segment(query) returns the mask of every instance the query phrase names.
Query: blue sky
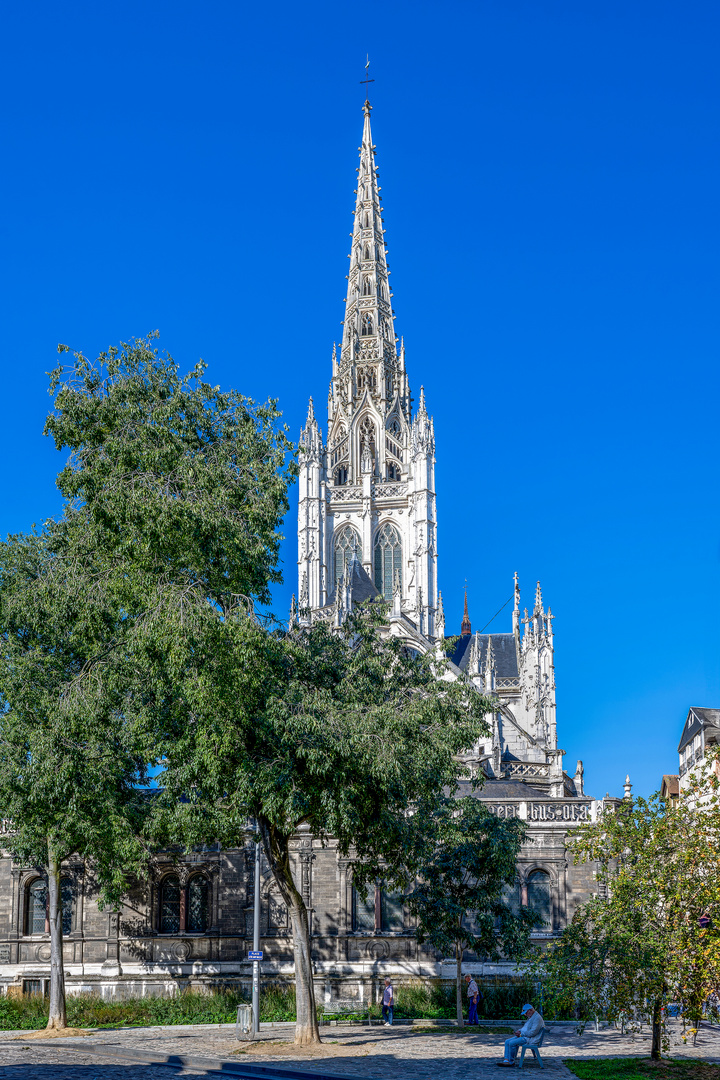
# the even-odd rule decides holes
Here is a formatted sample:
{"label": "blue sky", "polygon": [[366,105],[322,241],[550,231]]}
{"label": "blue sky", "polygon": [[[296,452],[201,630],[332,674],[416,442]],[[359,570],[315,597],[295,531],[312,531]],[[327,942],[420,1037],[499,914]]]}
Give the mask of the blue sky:
{"label": "blue sky", "polygon": [[[41,433],[49,401],[45,390],[59,340],[92,355],[109,345],[159,327],[162,343],[185,369],[203,357],[211,381],[261,399],[277,395],[295,437],[311,395],[325,404],[333,340],[340,336],[366,53],[371,54],[373,116],[399,333],[404,333],[413,391],[423,383],[436,426],[440,575],[449,627],[459,627],[466,578],[473,626],[479,630],[511,594],[515,569],[529,606],[538,577],[556,618],[557,725],[569,772],[583,758],[588,792],[618,792],[628,770],[638,792],[650,793],[677,764],[676,744],[689,705],[720,706],[720,515],[718,503],[719,68],[720,7],[713,2],[639,0],[318,3],[261,5],[140,2],[13,5],[5,8],[2,65],[2,283],[3,341],[2,452],[5,465],[0,532],[22,531],[60,507],[53,479],[62,461]],[[295,585],[294,505],[286,524],[285,585],[276,592],[277,612],[285,612]],[[509,607],[491,629],[510,629]]]}

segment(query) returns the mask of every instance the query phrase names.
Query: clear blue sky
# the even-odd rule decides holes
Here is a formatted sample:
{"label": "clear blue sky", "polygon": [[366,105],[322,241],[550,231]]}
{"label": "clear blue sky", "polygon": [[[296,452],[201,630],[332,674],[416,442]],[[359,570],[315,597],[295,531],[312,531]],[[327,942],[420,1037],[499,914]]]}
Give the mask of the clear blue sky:
{"label": "clear blue sky", "polygon": [[[516,569],[529,606],[537,577],[555,614],[559,738],[570,773],[581,756],[590,793],[620,792],[626,771],[644,794],[677,766],[676,744],[689,705],[720,706],[720,517],[718,498],[719,5],[691,0],[513,0],[276,4],[159,2],[41,3],[5,6],[2,53],[2,127],[3,491],[0,532],[22,530],[60,508],[53,480],[61,461],[41,434],[57,341],[94,355],[105,346],[159,327],[163,344],[185,368],[204,357],[210,380],[260,399],[276,395],[296,436],[311,394],[324,407],[333,339],[340,336],[366,53],[371,53],[373,115],[397,314],[414,391],[423,383],[436,426],[440,577],[450,628],[459,629],[466,578],[473,626],[479,630],[510,595]],[[295,585],[294,506],[286,525],[285,585],[277,590],[277,611],[285,612]],[[491,628],[510,629],[509,608]]]}

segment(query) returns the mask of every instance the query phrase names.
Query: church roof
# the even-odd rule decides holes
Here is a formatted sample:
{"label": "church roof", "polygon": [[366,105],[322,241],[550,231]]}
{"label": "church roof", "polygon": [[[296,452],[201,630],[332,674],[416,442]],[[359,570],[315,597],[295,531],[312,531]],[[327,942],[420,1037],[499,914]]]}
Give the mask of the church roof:
{"label": "church roof", "polygon": [[678,748],[678,753],[682,751],[694,738],[696,734],[702,730],[706,733],[706,742],[709,735],[713,741],[720,742],[720,709],[700,707],[691,707],[688,714]]}
{"label": "church roof", "polygon": [[487,779],[481,788],[473,790],[469,781],[460,781],[458,785],[458,797],[470,795],[483,801],[491,801],[495,799],[548,799],[546,792],[520,780],[512,779]]}
{"label": "church roof", "polygon": [[476,640],[480,652],[480,661],[484,665],[489,641],[492,640],[496,676],[502,678],[518,679],[519,675],[515,638],[512,633],[502,633],[498,634],[486,634],[466,635],[460,638],[452,652],[448,653],[449,659],[465,672],[467,667],[471,641]]}
{"label": "church roof", "polygon": [[[352,603],[356,605],[379,596],[379,592],[359,560],[354,558],[350,562],[348,568],[350,572],[350,583],[352,594]],[[330,597],[329,604],[334,604],[336,600],[337,584]]]}

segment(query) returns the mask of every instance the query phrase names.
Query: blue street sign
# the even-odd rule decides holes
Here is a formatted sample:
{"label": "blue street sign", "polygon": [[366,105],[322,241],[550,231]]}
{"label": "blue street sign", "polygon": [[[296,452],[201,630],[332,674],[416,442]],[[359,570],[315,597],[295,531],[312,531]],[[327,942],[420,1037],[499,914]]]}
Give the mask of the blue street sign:
{"label": "blue street sign", "polygon": [[248,955],[249,959],[254,961],[263,959],[263,951],[257,951],[251,950]]}

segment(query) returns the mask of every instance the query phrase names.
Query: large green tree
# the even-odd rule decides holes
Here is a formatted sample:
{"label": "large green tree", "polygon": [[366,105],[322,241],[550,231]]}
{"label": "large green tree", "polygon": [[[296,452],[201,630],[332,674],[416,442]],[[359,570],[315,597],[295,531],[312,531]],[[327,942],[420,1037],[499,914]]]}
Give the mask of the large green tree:
{"label": "large green tree", "polygon": [[546,1002],[563,1011],[578,1009],[581,1016],[600,1016],[650,1024],[652,1031],[651,1057],[660,1058],[669,1001],[682,1002],[686,1017],[698,1024],[707,998],[720,993],[720,806],[717,772],[712,763],[691,776],[677,801],[666,801],[657,794],[608,806],[598,822],[582,827],[572,845],[575,861],[595,861],[600,894],[581,906],[559,941],[548,948],[538,972],[545,985]]}
{"label": "large green tree", "polygon": [[[360,876],[376,876],[405,860],[411,839],[407,821],[419,801],[429,806],[446,785],[454,785],[459,769],[456,756],[486,730],[483,717],[488,703],[464,682],[440,681],[446,662],[430,657],[413,657],[396,638],[383,636],[383,609],[369,605],[354,612],[336,632],[324,623],[271,635],[250,618],[237,619],[224,628],[211,657],[204,662],[205,683],[193,702],[193,720],[178,731],[167,753],[162,781],[173,830],[194,842],[211,832],[228,844],[239,843],[249,817],[257,821],[268,861],[290,916],[293,934],[297,1009],[296,1042],[305,1043],[319,1040],[313,986],[308,911],[297,877],[292,842],[303,825],[320,841],[334,837],[341,852],[353,856]],[[182,792],[192,793],[185,802],[177,798]]]}
{"label": "large green tree", "polygon": [[428,802],[457,777],[456,755],[486,731],[483,716],[488,704],[469,684],[444,680],[446,660],[411,655],[397,639],[383,636],[381,608],[357,611],[337,633],[324,624],[275,632],[254,613],[254,603],[269,601],[269,584],[278,580],[279,527],[294,469],[275,406],[255,407],[236,394],[222,394],[200,382],[200,370],[183,380],[146,340],[104,355],[94,365],[77,355],[71,373],[57,373],[56,409],[47,426],[59,446],[72,449],[71,462],[59,479],[64,495],[81,503],[88,525],[68,535],[74,552],[86,550],[103,565],[103,585],[123,606],[123,669],[133,673],[134,688],[125,705],[152,730],[163,763],[156,835],[174,843],[214,838],[233,845],[245,840],[248,818],[257,821],[269,863],[289,911],[293,927],[298,1013],[296,1040],[303,1042],[319,1039],[313,992],[308,913],[293,867],[292,839],[304,824],[316,838],[336,837],[340,847],[370,867],[400,859],[406,838],[405,819],[419,798]]}
{"label": "large green tree", "polygon": [[[171,358],[159,355],[152,336],[103,353],[94,364],[77,352],[68,370],[60,366],[51,374],[55,405],[45,430],[70,457],[57,482],[65,501],[62,517],[35,536],[10,538],[0,551],[0,706],[0,807],[15,829],[7,844],[17,856],[44,868],[47,877],[52,950],[50,1026],[65,1025],[60,867],[74,851],[92,861],[106,900],[118,899],[126,884],[126,872],[140,864],[147,851],[144,833],[148,809],[158,801],[142,797],[150,769],[163,754],[166,739],[192,717],[192,692],[187,673],[199,671],[193,649],[212,650],[217,629],[256,600],[269,602],[269,584],[278,580],[279,525],[286,503],[289,446],[274,406],[258,407],[238,393],[224,393],[202,381],[202,363],[183,378]],[[198,610],[204,615],[201,635],[188,632]]]}
{"label": "large green tree", "polygon": [[148,808],[143,788],[148,782],[147,767],[152,754],[145,735],[124,713],[115,670],[107,663],[115,618],[105,604],[103,594],[92,586],[90,568],[68,560],[58,552],[58,530],[49,523],[39,535],[13,536],[0,545],[0,809],[12,828],[4,843],[15,857],[41,870],[45,879],[51,949],[51,978],[48,1028],[66,1027],[62,931],[61,866],[73,852],[91,860],[105,901],[117,900],[126,888],[125,871],[138,866],[144,857],[143,824]]}
{"label": "large green tree", "polygon": [[517,860],[526,831],[525,823],[517,819],[501,819],[492,814],[480,800],[472,796],[457,798],[444,796],[419,803],[407,821],[407,836],[404,846],[405,866],[385,871],[385,876],[407,891],[406,902],[416,921],[419,941],[428,940],[435,948],[456,958],[456,996],[458,1025],[463,1026],[462,982],[462,956],[468,949],[488,960],[519,959],[527,952],[535,917],[527,908],[513,909],[507,897],[516,883]]}

